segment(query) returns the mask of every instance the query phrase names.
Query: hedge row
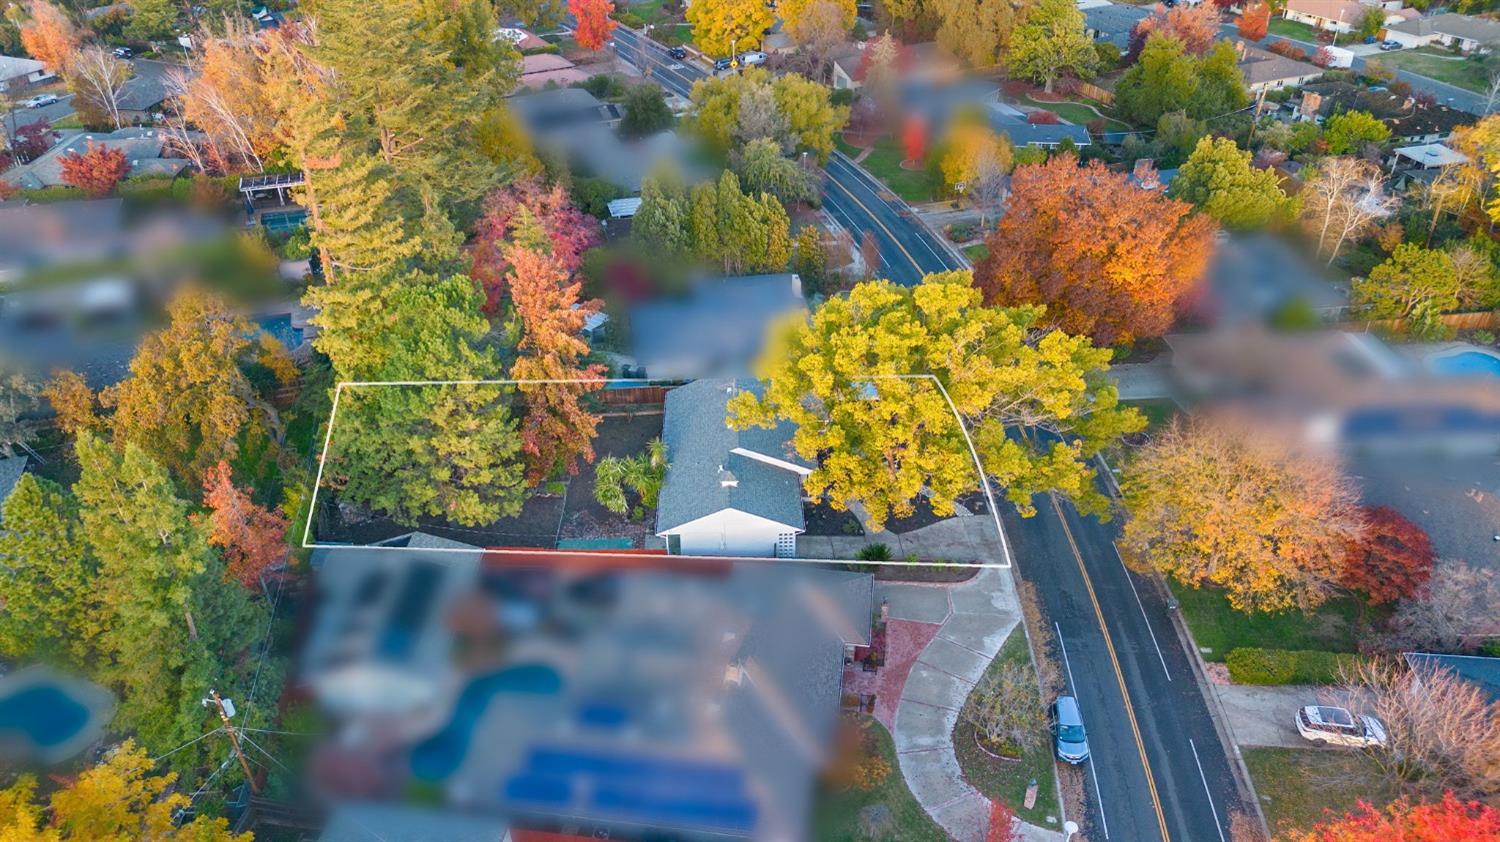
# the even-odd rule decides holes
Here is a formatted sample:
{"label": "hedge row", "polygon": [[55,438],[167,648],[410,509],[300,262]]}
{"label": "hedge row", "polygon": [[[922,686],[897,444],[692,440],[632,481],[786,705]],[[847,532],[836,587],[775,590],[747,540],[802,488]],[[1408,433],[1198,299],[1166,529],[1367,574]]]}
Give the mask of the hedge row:
{"label": "hedge row", "polygon": [[1231,650],[1224,659],[1231,678],[1237,684],[1277,685],[1292,684],[1330,684],[1338,681],[1340,667],[1345,664],[1352,664],[1358,660],[1358,655],[1311,650],[1286,650],[1241,647]]}

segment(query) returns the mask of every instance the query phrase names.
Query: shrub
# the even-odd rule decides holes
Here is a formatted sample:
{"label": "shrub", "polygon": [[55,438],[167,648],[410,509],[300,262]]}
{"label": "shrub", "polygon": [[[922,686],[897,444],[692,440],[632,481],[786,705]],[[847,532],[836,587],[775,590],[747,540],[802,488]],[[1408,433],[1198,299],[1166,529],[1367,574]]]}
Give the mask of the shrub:
{"label": "shrub", "polygon": [[1060,119],[1056,113],[1044,110],[1033,111],[1028,114],[1028,122],[1033,125],[1055,125],[1060,123]]}
{"label": "shrub", "polygon": [[620,24],[633,29],[641,29],[645,24],[645,19],[633,11],[617,11],[613,16]]}
{"label": "shrub", "polygon": [[856,556],[859,560],[866,561],[889,561],[891,557],[890,549],[886,544],[880,543],[867,544],[867,545],[860,549]]}
{"label": "shrub", "polygon": [[851,106],[855,98],[855,91],[851,89],[841,88],[833,91],[830,96],[830,103],[835,106]]}
{"label": "shrub", "polygon": [[1339,680],[1341,666],[1347,664],[1352,665],[1360,659],[1356,655],[1312,650],[1288,650],[1241,647],[1230,651],[1224,659],[1231,678],[1237,684],[1275,685],[1294,684],[1330,684]]}
{"label": "shrub", "polygon": [[1476,342],[1483,345],[1494,345],[1496,341],[1496,336],[1492,331],[1480,329],[1473,332],[1472,339]]}

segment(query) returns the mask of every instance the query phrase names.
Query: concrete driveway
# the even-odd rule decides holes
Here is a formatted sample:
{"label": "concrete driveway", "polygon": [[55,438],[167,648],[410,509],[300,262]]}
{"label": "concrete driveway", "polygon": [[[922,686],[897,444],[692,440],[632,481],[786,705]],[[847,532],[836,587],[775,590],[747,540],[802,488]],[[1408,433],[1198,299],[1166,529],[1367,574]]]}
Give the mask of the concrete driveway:
{"label": "concrete driveway", "polygon": [[1293,719],[1299,707],[1311,704],[1331,704],[1348,706],[1348,694],[1338,688],[1315,686],[1298,686],[1210,685],[1209,690],[1218,696],[1234,741],[1239,746],[1266,746],[1296,748],[1312,748],[1316,746],[1299,736]]}

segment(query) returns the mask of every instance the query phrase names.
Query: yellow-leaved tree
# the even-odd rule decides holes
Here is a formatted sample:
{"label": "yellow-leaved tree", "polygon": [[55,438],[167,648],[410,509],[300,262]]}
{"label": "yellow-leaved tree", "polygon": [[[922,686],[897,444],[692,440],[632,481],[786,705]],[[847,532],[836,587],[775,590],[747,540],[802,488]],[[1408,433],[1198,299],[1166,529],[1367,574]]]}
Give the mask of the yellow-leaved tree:
{"label": "yellow-leaved tree", "polygon": [[760,44],[763,32],[772,26],[775,16],[763,0],[702,0],[688,6],[686,13],[687,22],[692,26],[694,40],[702,52],[713,57],[723,57],[757,48]]}

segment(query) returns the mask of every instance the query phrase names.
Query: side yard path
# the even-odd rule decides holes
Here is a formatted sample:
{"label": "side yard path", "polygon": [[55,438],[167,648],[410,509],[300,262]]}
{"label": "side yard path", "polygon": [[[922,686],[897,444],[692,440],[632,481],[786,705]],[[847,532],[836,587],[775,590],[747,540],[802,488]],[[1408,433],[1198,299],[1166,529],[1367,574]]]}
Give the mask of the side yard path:
{"label": "side yard path", "polygon": [[[879,596],[888,602],[891,619],[938,626],[937,631],[913,661],[895,710],[893,735],[901,772],[918,803],[958,842],[981,842],[987,836],[990,801],[964,779],[952,743],[953,729],[965,700],[1020,619],[1020,608],[1009,571],[988,567],[967,583],[947,587],[910,584],[878,584]],[[1062,834],[1022,823],[1022,838],[1029,840],[1059,840]]]}

